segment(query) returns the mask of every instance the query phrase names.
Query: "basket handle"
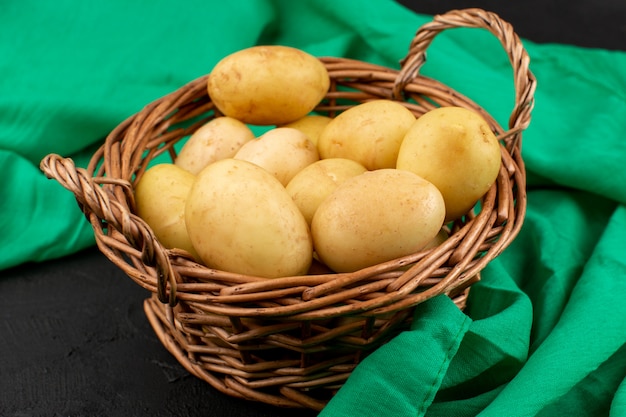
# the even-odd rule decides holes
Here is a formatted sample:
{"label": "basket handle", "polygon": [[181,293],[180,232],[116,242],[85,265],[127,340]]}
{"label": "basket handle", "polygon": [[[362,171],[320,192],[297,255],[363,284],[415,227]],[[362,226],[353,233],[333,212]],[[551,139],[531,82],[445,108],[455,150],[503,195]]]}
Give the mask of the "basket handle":
{"label": "basket handle", "polygon": [[536,86],[536,80],[529,68],[529,57],[520,39],[510,24],[504,21],[495,13],[476,8],[453,10],[443,14],[434,16],[433,21],[425,24],[420,27],[410,45],[408,54],[401,62],[402,67],[394,83],[393,90],[393,96],[397,98],[401,97],[403,89],[417,76],[420,69],[426,60],[426,51],[436,35],[446,29],[461,28],[481,28],[486,29],[496,36],[506,51],[513,69],[515,94],[515,105],[509,119],[509,130],[499,137],[519,137],[519,133],[529,125],[531,112],[534,105],[534,94]]}
{"label": "basket handle", "polygon": [[[76,167],[72,159],[68,158],[63,158],[55,154],[49,154],[42,159],[39,166],[48,179],[55,179],[65,188],[73,193],[81,209],[86,216],[95,215],[98,220],[97,224],[91,219],[93,228],[100,227],[96,234],[96,239],[103,235],[102,231],[111,227],[124,235],[126,239],[133,248],[141,248],[143,264],[155,267],[158,279],[157,292],[160,302],[176,305],[176,273],[171,264],[167,254],[167,250],[160,244],[147,224],[139,217],[131,213],[129,209],[114,198],[112,188],[101,185],[109,185],[120,186],[129,193],[130,185],[127,181],[113,179],[105,177],[91,177],[85,169]],[[169,282],[169,291],[166,290]]]}

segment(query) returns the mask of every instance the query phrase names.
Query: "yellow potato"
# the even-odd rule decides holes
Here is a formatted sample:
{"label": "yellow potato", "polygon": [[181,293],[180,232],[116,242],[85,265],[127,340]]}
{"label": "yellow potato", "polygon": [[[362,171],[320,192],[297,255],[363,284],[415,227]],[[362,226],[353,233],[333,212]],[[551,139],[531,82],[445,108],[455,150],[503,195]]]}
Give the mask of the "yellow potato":
{"label": "yellow potato", "polygon": [[297,129],[306,134],[309,139],[317,146],[319,136],[323,130],[328,124],[333,119],[327,116],[319,115],[308,115],[304,117],[295,121],[281,126],[282,127],[288,127]]}
{"label": "yellow potato", "polygon": [[312,244],[309,228],[303,216],[278,180],[264,169],[246,161],[231,159],[223,159],[208,166],[199,173],[188,196],[185,212],[185,220],[190,238],[200,257],[207,266],[226,271],[269,278],[305,274],[312,262]]}
{"label": "yellow potato", "polygon": [[501,154],[499,142],[487,123],[481,115],[469,109],[458,107],[442,107],[428,112],[418,118],[406,134],[399,151],[396,168],[411,171],[431,182],[442,192],[446,206],[446,221],[457,219],[467,213],[495,182],[501,165]]}
{"label": "yellow potato", "polygon": [[[443,226],[436,236],[427,244],[421,249],[424,250],[432,249],[437,247],[443,243],[450,237],[449,233]],[[414,264],[409,264],[399,268],[401,270],[407,270],[411,268]]]}
{"label": "yellow potato", "polygon": [[258,138],[244,144],[232,158],[251,162],[265,169],[273,175],[285,186],[301,169],[320,159],[316,146],[301,131],[291,128],[274,128],[263,134]]}
{"label": "yellow potato", "polygon": [[172,164],[165,163],[154,165],[145,172],[136,185],[134,193],[137,213],[150,227],[161,244],[167,248],[177,248],[185,250],[198,260],[199,258],[189,238],[186,228],[184,214],[187,195],[195,179],[194,175]]}
{"label": "yellow potato", "polygon": [[327,93],[330,83],[330,79],[325,66],[319,59],[301,50],[291,47],[276,45],[252,47],[235,52],[225,57],[217,63],[208,77],[207,90],[213,102],[222,113],[240,120],[245,123],[257,125],[280,125],[302,118],[313,110]]}
{"label": "yellow potato", "polygon": [[306,167],[296,174],[286,186],[287,193],[291,196],[309,224],[311,223],[314,214],[318,207],[338,185],[347,179],[363,173],[367,170],[356,161],[342,158],[331,158],[317,161]]}
{"label": "yellow potato", "polygon": [[382,169],[374,171],[369,171],[345,181],[337,187],[333,193],[320,204],[313,218],[311,229],[315,250],[321,261],[333,270],[339,272],[349,272],[416,252],[422,249],[433,240],[442,227],[445,211],[443,198],[435,186],[411,172],[392,169]]}
{"label": "yellow potato", "polygon": [[319,136],[317,144],[321,159],[334,158],[347,158],[357,161],[370,170],[395,167],[397,155],[403,138],[406,132],[415,121],[415,117],[408,109],[398,102],[390,100],[375,100],[352,107],[340,114],[329,123]]}
{"label": "yellow potato", "polygon": [[228,117],[218,117],[209,121],[194,132],[183,146],[180,151],[174,163],[178,166],[186,170],[195,175],[203,168],[207,165],[218,160],[232,157],[243,144],[255,138],[255,136],[251,129],[245,124],[236,119]]}
{"label": "yellow potato", "polygon": [[449,233],[445,228],[441,228],[441,229],[438,233],[423,249],[429,249],[434,248],[440,245],[444,242],[450,237]]}

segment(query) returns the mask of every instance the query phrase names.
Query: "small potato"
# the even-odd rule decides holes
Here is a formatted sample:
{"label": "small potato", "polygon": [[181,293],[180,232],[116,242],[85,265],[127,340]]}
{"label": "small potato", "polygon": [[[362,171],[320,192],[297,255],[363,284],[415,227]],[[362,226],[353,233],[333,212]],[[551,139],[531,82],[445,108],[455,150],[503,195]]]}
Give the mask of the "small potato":
{"label": "small potato", "polygon": [[183,146],[180,151],[174,163],[180,167],[195,175],[207,165],[218,160],[233,157],[243,144],[255,138],[255,135],[247,125],[233,118],[227,117],[218,117],[209,121],[194,132]]}
{"label": "small potato", "polygon": [[398,151],[405,133],[416,120],[412,112],[398,102],[390,100],[375,100],[352,107],[340,114],[329,123],[319,136],[317,144],[321,159],[334,158],[348,158],[358,162],[370,170],[395,167]]}
{"label": "small potato", "polygon": [[187,196],[195,179],[195,176],[179,167],[168,163],[151,166],[142,176],[135,187],[135,200],[137,213],[150,227],[161,244],[168,248],[179,248],[187,251],[197,260],[200,260],[189,238],[185,223],[184,213]]}
{"label": "small potato", "polygon": [[336,188],[340,184],[347,179],[363,173],[367,170],[356,161],[342,158],[332,158],[330,159],[323,159],[315,162],[298,172],[286,186],[287,193],[291,196],[309,224],[311,224],[314,214],[318,207]]}
{"label": "small potato", "polygon": [[310,164],[319,160],[319,155],[316,147],[301,131],[291,128],[274,128],[263,134],[258,138],[248,142],[239,149],[233,158],[251,162],[265,169],[273,175],[285,186],[297,173]]}
{"label": "small potato", "polygon": [[302,118],[313,110],[327,93],[330,83],[329,75],[323,63],[315,57],[297,48],[277,45],[251,47],[235,52],[225,57],[217,63],[208,77],[207,90],[213,102],[223,114],[253,125],[281,125]]}
{"label": "small potato", "polygon": [[312,263],[312,244],[309,228],[304,218],[291,198],[277,179],[263,168],[243,160],[225,159],[210,164],[198,174],[188,196],[185,212],[185,219],[189,236],[201,259],[209,267],[231,272],[270,278],[305,274]]}
{"label": "small potato", "polygon": [[330,196],[320,204],[313,218],[311,229],[315,250],[322,262],[336,272],[350,272],[419,251],[433,240],[442,227],[445,213],[445,208],[442,196],[435,186],[411,172],[392,169],[381,169],[374,171],[369,171],[349,179],[340,184]]}
{"label": "small potato", "polygon": [[442,193],[446,206],[446,221],[455,220],[467,213],[495,182],[501,166],[501,154],[499,142],[482,116],[474,111],[459,107],[441,107],[421,115],[407,132],[400,148],[396,165],[397,169],[411,171],[434,184]]}
{"label": "small potato", "polygon": [[323,130],[328,124],[333,119],[327,116],[317,115],[308,115],[304,117],[295,121],[281,126],[282,127],[288,127],[297,129],[306,134],[309,139],[317,146],[319,136]]}

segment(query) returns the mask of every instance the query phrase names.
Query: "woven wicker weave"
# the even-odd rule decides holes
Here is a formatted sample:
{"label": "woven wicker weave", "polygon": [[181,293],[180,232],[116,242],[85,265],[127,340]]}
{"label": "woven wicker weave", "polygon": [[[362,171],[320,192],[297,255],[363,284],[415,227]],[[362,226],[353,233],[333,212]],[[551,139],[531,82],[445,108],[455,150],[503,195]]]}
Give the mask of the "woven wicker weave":
{"label": "woven wicker weave", "polygon": [[[323,272],[290,278],[266,279],[214,270],[194,262],[185,251],[164,249],[148,226],[135,213],[132,189],[152,159],[164,153],[175,159],[174,144],[209,120],[220,115],[206,94],[206,77],[199,78],[149,105],[113,130],[85,169],[76,167],[71,160],[50,154],[40,163],[43,171],[73,193],[93,228],[99,249],[134,281],[152,294],[144,303],[145,312],[162,343],[189,372],[229,395],[286,407],[322,408],[366,355],[410,325],[415,305],[443,293],[464,309],[468,287],[478,279],[481,270],[509,244],[521,228],[526,206],[525,172],[521,154],[521,133],[529,124],[536,81],[528,68],[529,58],[511,26],[492,13],[474,8],[441,14],[419,29],[399,70],[341,58],[322,58],[331,76],[331,89],[316,111],[332,116],[360,102],[381,98],[400,100],[417,116],[437,106],[462,106],[481,112],[501,141],[502,167],[497,180],[476,209],[451,226],[451,237],[438,247],[352,273],[335,274]],[[430,42],[441,31],[457,27],[486,28],[501,41],[513,67],[515,104],[506,130],[474,102],[443,84],[418,74]]]}

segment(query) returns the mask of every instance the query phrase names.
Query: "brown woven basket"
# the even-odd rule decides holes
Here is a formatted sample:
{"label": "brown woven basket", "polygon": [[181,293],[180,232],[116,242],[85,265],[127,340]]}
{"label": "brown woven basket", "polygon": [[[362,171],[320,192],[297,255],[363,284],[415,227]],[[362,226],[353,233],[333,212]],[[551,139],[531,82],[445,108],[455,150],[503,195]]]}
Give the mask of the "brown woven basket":
{"label": "brown woven basket", "polygon": [[[206,75],[153,102],[113,130],[85,169],[77,168],[71,160],[50,154],[40,162],[43,171],[73,193],[93,228],[99,250],[136,282],[152,294],[144,303],[146,315],[162,343],[189,372],[229,395],[286,407],[322,408],[367,354],[411,325],[415,305],[443,293],[464,309],[468,287],[478,279],[480,271],[509,244],[521,228],[526,206],[525,171],[521,155],[521,133],[529,124],[536,81],[528,69],[529,58],[513,28],[495,14],[474,8],[439,15],[419,29],[399,70],[341,58],[321,58],[331,77],[331,89],[316,111],[331,116],[364,101],[382,98],[399,100],[417,116],[437,106],[461,106],[481,112],[501,141],[502,165],[497,181],[475,209],[451,226],[451,237],[440,246],[352,273],[335,274],[320,272],[304,276],[268,279],[210,269],[195,262],[185,251],[164,249],[148,226],[136,214],[133,197],[134,186],[153,158],[164,153],[175,159],[174,144],[214,117],[221,116],[206,93]],[[417,73],[425,60],[425,51],[435,36],[443,30],[457,27],[486,28],[500,40],[513,65],[515,104],[506,131],[478,105],[447,86]]]}

